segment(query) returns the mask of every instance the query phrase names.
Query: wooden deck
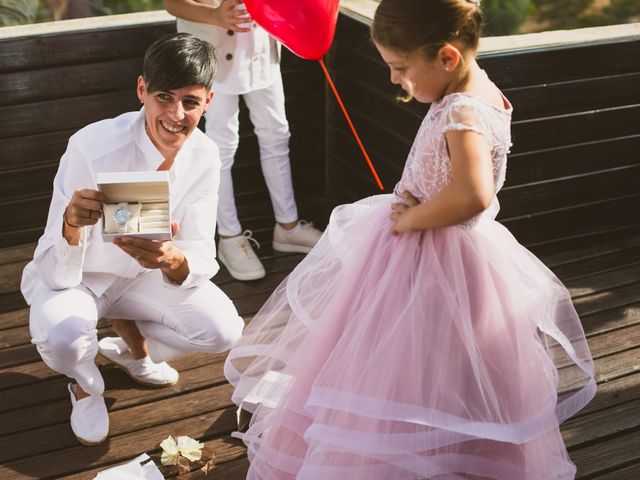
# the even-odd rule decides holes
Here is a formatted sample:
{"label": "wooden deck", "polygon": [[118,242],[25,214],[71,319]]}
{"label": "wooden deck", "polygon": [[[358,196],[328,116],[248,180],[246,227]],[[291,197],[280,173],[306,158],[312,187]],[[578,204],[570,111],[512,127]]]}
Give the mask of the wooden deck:
{"label": "wooden deck", "polygon": [[[158,443],[169,435],[186,434],[203,441],[213,449],[217,458],[216,467],[208,478],[231,480],[244,478],[248,463],[243,445],[229,436],[235,426],[234,408],[230,401],[231,387],[225,380],[222,370],[224,355],[192,354],[172,363],[181,373],[180,382],[174,387],[162,389],[141,388],[113,366],[99,360],[107,387],[106,396],[111,422],[110,439],[99,447],[85,447],[78,444],[69,427],[70,404],[65,386],[68,380],[46,367],[29,341],[28,312],[18,291],[19,276],[24,265],[32,256],[33,244],[0,250],[0,479],[64,478],[69,479],[92,479],[97,472],[146,452],[158,459]],[[637,480],[640,476],[640,378],[640,235],[548,256],[543,259],[569,287],[583,322],[597,366],[598,394],[588,407],[563,425],[562,431],[573,461],[578,465],[578,479]],[[301,259],[300,255],[279,255],[265,250],[263,259],[269,275],[263,280],[245,283],[233,281],[224,270],[213,279],[234,301],[242,315],[249,320],[274,288]],[[111,333],[107,324],[101,324],[99,336]]]}

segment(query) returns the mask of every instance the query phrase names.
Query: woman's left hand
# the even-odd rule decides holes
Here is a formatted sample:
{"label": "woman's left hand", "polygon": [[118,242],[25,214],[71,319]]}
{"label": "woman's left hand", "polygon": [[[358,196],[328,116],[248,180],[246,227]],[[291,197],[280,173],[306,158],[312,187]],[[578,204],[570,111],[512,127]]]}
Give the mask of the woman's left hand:
{"label": "woman's left hand", "polygon": [[411,210],[419,204],[419,202],[410,192],[406,191],[402,194],[404,202],[396,202],[391,205],[392,212],[389,217],[394,223],[393,227],[391,229],[391,234],[394,235],[405,232],[411,232],[415,230],[411,225]]}
{"label": "woman's left hand", "polygon": [[167,273],[180,267],[185,260],[185,256],[183,252],[174,246],[172,241],[175,237],[179,228],[177,222],[172,222],[172,240],[159,241],[133,237],[124,236],[114,240],[114,244],[137,261],[143,267],[150,269],[160,269]]}

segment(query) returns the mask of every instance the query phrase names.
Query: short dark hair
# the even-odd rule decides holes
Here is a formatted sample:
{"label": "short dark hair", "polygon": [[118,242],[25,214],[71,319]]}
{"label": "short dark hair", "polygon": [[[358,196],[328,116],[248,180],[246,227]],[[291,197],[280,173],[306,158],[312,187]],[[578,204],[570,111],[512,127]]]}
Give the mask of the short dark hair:
{"label": "short dark hair", "polygon": [[186,33],[175,33],[163,36],[150,45],[145,54],[143,68],[143,76],[149,92],[160,91],[167,91],[182,88],[188,86],[201,85],[210,90],[217,68],[217,59],[213,45],[193,35]]}

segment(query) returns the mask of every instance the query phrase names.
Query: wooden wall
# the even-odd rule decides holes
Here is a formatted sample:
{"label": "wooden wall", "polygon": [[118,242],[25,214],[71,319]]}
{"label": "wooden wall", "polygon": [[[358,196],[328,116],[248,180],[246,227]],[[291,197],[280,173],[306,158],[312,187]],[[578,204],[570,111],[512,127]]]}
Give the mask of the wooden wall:
{"label": "wooden wall", "polygon": [[[568,248],[639,230],[640,216],[640,38],[621,41],[510,52],[481,56],[480,64],[514,104],[513,147],[508,163],[507,182],[499,197],[502,207],[499,218],[523,243],[539,253]],[[368,26],[342,15],[333,49],[331,63],[340,90],[372,160],[378,169],[387,191],[391,191],[400,177],[405,158],[427,107],[416,104],[399,104],[393,98],[400,90],[389,82],[389,72],[368,40]],[[371,176],[338,111],[333,106],[328,113],[329,134],[328,186],[337,204],[377,193]]]}
{"label": "wooden wall", "polygon": [[[136,80],[141,71],[143,54],[148,45],[163,34],[175,31],[175,22],[160,22],[151,24],[80,32],[43,35],[0,40],[0,219],[0,247],[36,241],[44,229],[52,188],[52,181],[69,136],[86,124],[139,108],[135,90]],[[292,132],[291,148],[294,182],[303,216],[318,216],[318,209],[324,207],[324,115],[323,76],[316,63],[303,61],[284,51],[283,70],[287,101],[287,109]],[[270,243],[273,216],[259,165],[257,143],[244,105],[241,111],[241,144],[233,171],[238,198],[237,202],[244,228],[252,228],[261,242]]]}

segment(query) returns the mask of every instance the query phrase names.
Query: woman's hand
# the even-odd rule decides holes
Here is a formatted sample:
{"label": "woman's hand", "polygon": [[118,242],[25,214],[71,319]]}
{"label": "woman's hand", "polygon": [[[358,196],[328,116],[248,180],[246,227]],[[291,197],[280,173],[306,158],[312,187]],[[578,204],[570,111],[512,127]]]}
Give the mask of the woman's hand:
{"label": "woman's hand", "polygon": [[389,217],[394,223],[393,227],[391,229],[391,234],[394,235],[405,232],[412,232],[415,230],[411,221],[411,215],[412,209],[418,205],[419,201],[409,192],[405,191],[402,195],[404,202],[396,202],[391,205],[392,212]]}
{"label": "woman's hand", "polygon": [[96,224],[100,220],[102,205],[106,200],[106,196],[102,192],[90,189],[77,189],[73,195],[63,214],[63,221],[62,230],[63,236],[70,245],[79,245],[80,239],[80,234],[82,227]]}
{"label": "woman's hand", "polygon": [[102,204],[106,201],[106,197],[102,192],[89,189],[77,189],[74,193],[70,201],[65,210],[64,217],[66,224],[73,228],[79,228],[96,224],[101,217],[101,212]]}
{"label": "woman's hand", "polygon": [[189,272],[185,255],[182,251],[173,245],[173,239],[177,233],[178,229],[178,222],[172,222],[172,232],[173,236],[172,240],[166,240],[162,241],[126,236],[121,237],[114,240],[114,244],[120,248],[126,253],[137,261],[142,267],[150,269],[161,269],[170,279],[176,283],[182,283],[187,276]]}

